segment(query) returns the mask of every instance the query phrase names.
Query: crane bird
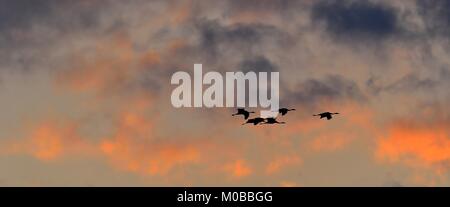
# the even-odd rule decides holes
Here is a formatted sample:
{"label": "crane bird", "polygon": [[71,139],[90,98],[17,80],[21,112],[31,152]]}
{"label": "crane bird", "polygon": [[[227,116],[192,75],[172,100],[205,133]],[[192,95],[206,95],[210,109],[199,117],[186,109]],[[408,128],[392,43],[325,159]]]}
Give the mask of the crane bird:
{"label": "crane bird", "polygon": [[264,123],[262,124],[285,124],[285,122],[279,122],[275,119],[277,118],[269,117],[271,118],[266,118]]}
{"label": "crane bird", "polygon": [[249,119],[244,123],[241,125],[249,124],[258,125],[260,123],[264,122],[265,119],[263,118],[258,117],[256,118]]}
{"label": "crane bird", "polygon": [[237,113],[233,114],[232,115],[232,116],[239,115],[243,115],[245,120],[247,120],[250,114],[250,113],[254,113],[256,112],[252,112],[246,111],[246,110],[242,108],[238,108],[237,111]]}
{"label": "crane bird", "polygon": [[340,114],[339,113],[323,112],[323,113],[312,115],[315,116],[320,116],[320,119],[324,118],[328,118],[326,119],[328,120],[332,119],[332,115]]}
{"label": "crane bird", "polygon": [[280,112],[282,116],[283,116],[289,112],[287,111],[295,111],[296,109],[281,108],[278,110],[279,114]]}

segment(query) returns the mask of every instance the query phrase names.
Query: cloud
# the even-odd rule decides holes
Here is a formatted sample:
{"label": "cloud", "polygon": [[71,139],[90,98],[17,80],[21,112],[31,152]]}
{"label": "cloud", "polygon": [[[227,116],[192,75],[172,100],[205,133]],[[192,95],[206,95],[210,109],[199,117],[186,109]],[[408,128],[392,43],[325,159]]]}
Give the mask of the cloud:
{"label": "cloud", "polygon": [[429,122],[425,122],[418,120],[403,120],[393,123],[388,129],[386,134],[378,139],[377,145],[376,156],[379,160],[391,163],[398,163],[417,168],[428,168],[438,172],[442,170],[447,171],[450,160],[450,139],[448,127],[450,123],[449,120],[443,119],[445,120],[436,120]]}
{"label": "cloud", "polygon": [[153,81],[152,86],[144,83],[152,81],[144,81],[142,86],[139,82],[146,70],[154,70],[161,62],[161,54],[153,50],[149,50],[142,52],[134,50],[133,43],[128,34],[119,32],[107,37],[103,40],[99,40],[96,44],[89,47],[90,51],[84,54],[81,50],[71,53],[70,65],[65,66],[56,73],[56,84],[76,91],[85,92],[93,92],[98,95],[114,93],[120,93],[127,90],[138,91],[144,89],[152,89],[154,91],[159,88],[158,81]]}
{"label": "cloud", "polygon": [[339,150],[343,148],[349,144],[351,142],[352,142],[355,137],[350,133],[340,132],[334,133],[327,133],[322,134],[317,137],[316,137],[309,143],[312,150],[319,151],[334,151]]}
{"label": "cloud", "polygon": [[139,108],[126,103],[126,107],[119,113],[115,124],[113,134],[109,137],[103,138],[99,146],[99,150],[106,156],[113,165],[119,169],[144,175],[168,175],[176,167],[200,162],[202,154],[201,147],[206,147],[201,143],[197,143],[180,140],[176,142],[157,140],[156,133],[154,127],[154,119],[143,115],[144,112],[151,102],[145,102]]}
{"label": "cloud", "polygon": [[367,99],[363,93],[355,82],[338,75],[330,75],[324,77],[320,79],[309,79],[305,81],[298,83],[293,90],[288,90],[282,98],[288,101],[285,102],[295,103],[299,103],[307,105],[310,104],[316,104],[324,100],[333,100],[337,101],[342,100],[351,100],[359,102],[363,102]]}
{"label": "cloud", "polygon": [[225,170],[229,173],[232,178],[236,178],[237,179],[249,176],[253,171],[252,169],[245,160],[241,159],[234,161],[229,163],[225,165]]}
{"label": "cloud", "polygon": [[98,43],[98,45],[94,51],[93,57],[83,54],[74,54],[79,57],[74,57],[73,63],[70,69],[59,74],[60,83],[69,85],[72,89],[84,91],[89,90],[101,91],[110,90],[114,87],[122,87],[131,76],[133,71],[137,67],[131,67],[135,60],[134,52],[132,48],[132,43],[125,36],[119,35],[110,42]]}
{"label": "cloud", "polygon": [[416,90],[420,89],[425,90],[430,89],[436,86],[437,83],[438,82],[430,79],[420,79],[417,75],[411,74],[405,76],[399,80],[391,84],[386,87],[386,90],[399,91],[412,90]]}
{"label": "cloud", "polygon": [[448,29],[450,22],[450,2],[447,0],[431,0],[429,1],[416,1],[417,3],[418,12],[423,19],[425,23],[425,28],[428,35],[435,36],[446,37],[450,30]]}
{"label": "cloud", "polygon": [[213,62],[223,57],[224,55],[229,53],[245,57],[248,56],[253,56],[261,54],[260,48],[268,42],[277,40],[285,34],[274,26],[260,23],[251,23],[243,24],[239,23],[228,25],[226,25],[217,20],[208,20],[200,19],[195,22],[195,27],[198,31],[200,40],[199,45],[199,51],[204,51],[204,55]]}
{"label": "cloud", "polygon": [[76,155],[85,156],[90,156],[96,153],[94,148],[90,144],[88,140],[82,138],[78,133],[78,128],[76,124],[70,123],[63,123],[50,120],[46,121],[43,121],[36,124],[25,130],[29,133],[22,139],[18,138],[14,141],[3,142],[4,152],[11,155],[22,154],[27,154],[43,161],[53,161],[60,160],[64,157]]}
{"label": "cloud", "polygon": [[283,0],[247,0],[249,1],[242,2],[238,2],[230,1],[231,10],[234,11],[240,11],[242,12],[252,10],[250,11],[267,12],[269,13],[274,12],[282,12],[296,7],[294,6],[300,2],[295,1]]}
{"label": "cloud", "polygon": [[270,176],[271,175],[275,174],[283,170],[283,168],[291,166],[298,166],[302,164],[302,159],[297,155],[287,155],[285,156],[277,157],[268,164],[265,169],[265,173]]}
{"label": "cloud", "polygon": [[37,19],[47,15],[48,13],[52,11],[52,3],[57,1],[43,1],[35,5],[34,4],[35,1],[26,0],[22,1],[8,1],[2,0],[0,3],[0,30],[3,31],[8,30],[15,27],[29,26]]}
{"label": "cloud", "polygon": [[[174,1],[42,1],[37,4],[30,1],[0,1],[0,43],[1,79],[2,117],[0,121],[0,136],[15,138],[1,143],[2,152],[8,153],[5,158],[15,161],[14,155],[28,155],[47,165],[51,161],[68,163],[73,158],[83,157],[89,164],[95,159],[110,165],[109,170],[142,178],[151,184],[173,185],[188,182],[193,185],[229,184],[244,185],[272,185],[321,184],[323,169],[332,169],[327,156],[338,166],[347,163],[363,162],[368,165],[356,169],[358,174],[368,178],[362,180],[345,169],[329,178],[330,183],[373,185],[386,170],[374,162],[371,152],[372,140],[376,141],[377,161],[393,164],[391,171],[413,166],[445,172],[448,167],[445,126],[448,122],[438,114],[423,115],[417,120],[404,114],[415,114],[425,104],[435,102],[448,106],[448,50],[446,42],[448,1],[293,1],[281,0],[208,2],[204,1],[189,1],[180,4]],[[282,106],[298,109],[278,119],[288,124],[273,126],[240,127],[243,120],[230,116],[231,109],[174,109],[170,104],[170,76],[177,70],[191,71],[194,63],[204,63],[204,70],[227,71],[231,70],[280,72]],[[316,119],[310,115],[323,111],[336,111],[342,114],[330,121]],[[24,126],[22,119],[29,119],[32,124]],[[401,185],[409,185],[412,181],[402,179]],[[406,118],[401,124],[397,116]],[[297,176],[300,169],[305,176]],[[37,88],[41,81],[44,89]],[[49,120],[54,114],[58,119]],[[355,44],[364,46],[355,49]]]}
{"label": "cloud", "polygon": [[397,32],[397,22],[396,11],[391,7],[381,4],[377,4],[366,1],[321,1],[312,8],[311,16],[313,20],[318,23],[322,22],[325,23],[326,29],[329,33],[339,38],[347,40],[351,40],[355,38],[361,38],[367,40],[381,40]]}
{"label": "cloud", "polygon": [[109,8],[109,1],[88,1],[84,0],[80,1],[60,1],[56,0],[40,1],[39,2],[27,0],[19,1],[12,1],[2,0],[0,3],[0,31],[2,31],[0,35],[0,45],[12,47],[30,47],[30,45],[48,46],[49,43],[57,41],[60,37],[77,30],[88,30],[95,29],[100,24],[99,19],[101,14],[105,8]]}
{"label": "cloud", "polygon": [[263,56],[257,56],[252,58],[243,60],[240,65],[240,71],[247,72],[252,71],[256,73],[261,72],[276,72],[277,70],[277,68],[270,60]]}
{"label": "cloud", "polygon": [[118,137],[112,140],[104,140],[100,146],[101,150],[110,160],[113,166],[115,166],[119,169],[144,175],[167,175],[172,172],[175,168],[186,165],[198,163],[202,155],[197,147],[191,143],[184,143],[170,144],[166,143],[156,144],[157,143],[150,144],[135,142],[137,141],[126,137]]}
{"label": "cloud", "polygon": [[419,92],[423,92],[434,91],[447,87],[448,81],[450,78],[449,72],[446,68],[442,68],[442,69],[434,71],[428,75],[421,75],[420,71],[414,71],[406,74],[392,81],[387,83],[382,81],[381,78],[371,77],[366,81],[366,84],[368,91],[375,95],[378,95],[383,92],[395,94],[416,94]]}

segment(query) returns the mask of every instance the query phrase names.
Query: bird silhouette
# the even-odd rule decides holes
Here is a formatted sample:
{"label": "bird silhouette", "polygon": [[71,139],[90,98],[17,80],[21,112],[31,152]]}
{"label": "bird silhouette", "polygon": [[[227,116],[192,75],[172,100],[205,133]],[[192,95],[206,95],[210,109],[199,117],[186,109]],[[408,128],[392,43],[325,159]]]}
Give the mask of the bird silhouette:
{"label": "bird silhouette", "polygon": [[328,118],[326,119],[328,120],[332,119],[332,115],[340,114],[339,113],[323,112],[323,113],[312,115],[315,116],[320,116],[320,119],[324,118]]}
{"label": "bird silhouette", "polygon": [[280,112],[282,116],[283,116],[289,112],[287,111],[295,111],[296,109],[281,108],[278,110],[279,114]]}
{"label": "bird silhouette", "polygon": [[279,122],[275,119],[277,118],[271,118],[273,117],[270,118],[266,118],[264,123],[262,124],[285,124],[285,122]]}
{"label": "bird silhouette", "polygon": [[250,113],[254,113],[256,112],[251,112],[244,110],[246,109],[240,108],[238,110],[237,108],[237,113],[233,114],[232,115],[232,116],[239,115],[243,115],[245,120],[247,120],[250,114]]}
{"label": "bird silhouette", "polygon": [[258,125],[258,124],[263,122],[266,120],[263,118],[258,117],[256,118],[249,119],[244,123],[241,125],[249,124]]}

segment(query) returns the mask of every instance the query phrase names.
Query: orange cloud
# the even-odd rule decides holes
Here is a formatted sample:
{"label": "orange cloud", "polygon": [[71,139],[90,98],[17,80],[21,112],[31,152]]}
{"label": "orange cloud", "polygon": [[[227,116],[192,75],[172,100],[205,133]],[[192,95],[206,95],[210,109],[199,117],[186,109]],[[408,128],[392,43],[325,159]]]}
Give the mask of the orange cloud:
{"label": "orange cloud", "polygon": [[377,142],[376,157],[382,161],[387,161],[391,163],[403,163],[410,166],[417,167],[431,167],[436,170],[442,170],[441,165],[450,162],[450,134],[448,126],[450,126],[450,122],[445,120],[443,121],[435,121],[428,123],[421,123],[413,121],[403,121],[393,124],[385,136],[379,138]]}
{"label": "orange cloud", "polygon": [[146,175],[167,175],[173,169],[179,166],[200,162],[201,157],[201,152],[198,147],[202,144],[196,144],[186,143],[182,141],[178,141],[175,143],[168,141],[157,139],[153,127],[153,116],[151,120],[143,113],[151,102],[145,99],[141,99],[131,100],[123,109],[119,116],[112,136],[108,138],[103,139],[99,146],[100,151],[107,157],[114,166],[120,169]]}
{"label": "orange cloud", "polygon": [[281,171],[283,167],[294,165],[299,165],[303,162],[302,161],[300,157],[296,155],[291,155],[293,156],[283,156],[276,159],[270,162],[267,166],[265,170],[265,173],[269,175],[271,175]]}
{"label": "orange cloud", "polygon": [[147,52],[140,57],[140,64],[145,66],[149,66],[156,65],[161,63],[161,58],[160,54],[155,51],[151,50]]}
{"label": "orange cloud", "polygon": [[7,146],[6,152],[10,154],[18,154],[22,153],[31,155],[39,160],[48,161],[56,160],[64,156],[74,154],[89,155],[95,153],[87,141],[83,140],[76,131],[77,129],[76,125],[72,124],[63,124],[52,121],[46,121],[37,124],[28,129],[30,132],[24,139],[16,140],[6,145]]}
{"label": "orange cloud", "polygon": [[179,4],[179,3],[172,5],[171,12],[172,13],[171,18],[171,23],[176,26],[176,25],[184,23],[190,17],[192,12],[193,2],[190,0],[188,0],[183,3]]}
{"label": "orange cloud", "polygon": [[[161,176],[173,177],[175,173],[178,177],[181,172],[177,168],[193,164],[204,164],[207,168],[218,159],[205,156],[212,150],[209,141],[204,139],[192,139],[186,136],[181,139],[172,139],[168,137],[158,137],[154,124],[158,116],[154,114],[147,114],[152,104],[151,97],[144,95],[138,95],[127,99],[126,103],[115,108],[114,114],[116,121],[110,129],[111,135],[102,138],[97,142],[87,140],[79,134],[81,122],[69,121],[42,121],[23,130],[31,132],[25,138],[0,145],[6,147],[0,151],[9,154],[25,154],[33,156],[40,160],[47,161],[59,160],[70,156],[77,157],[83,156],[104,157],[114,168],[142,175]],[[242,176],[248,173],[243,165],[238,164],[236,170],[237,175]],[[214,148],[215,153],[219,152],[224,154],[217,157],[226,157],[226,153],[236,154],[223,149],[223,144],[220,149]]]}
{"label": "orange cloud", "polygon": [[167,175],[173,168],[186,164],[195,163],[200,160],[200,153],[199,149],[188,144],[183,145],[179,144],[170,144],[146,143],[139,145],[131,140],[133,139],[119,138],[114,140],[106,140],[101,143],[100,148],[105,155],[110,159],[114,166],[124,170],[141,174],[154,175]]}
{"label": "orange cloud", "polygon": [[312,150],[319,151],[334,151],[339,150],[351,143],[351,142],[354,138],[354,136],[349,132],[345,132],[334,131],[330,132],[324,133],[313,139],[309,144],[309,145]]}
{"label": "orange cloud", "polygon": [[252,173],[252,169],[251,168],[247,163],[246,161],[242,159],[238,159],[238,160],[231,162],[225,165],[225,170],[230,173],[233,178],[242,178],[248,176]]}
{"label": "orange cloud", "polygon": [[31,146],[35,146],[31,148],[31,153],[38,158],[42,160],[51,160],[56,158],[62,154],[63,152],[62,135],[67,133],[56,129],[51,126],[47,125],[43,125],[34,130],[31,136]]}

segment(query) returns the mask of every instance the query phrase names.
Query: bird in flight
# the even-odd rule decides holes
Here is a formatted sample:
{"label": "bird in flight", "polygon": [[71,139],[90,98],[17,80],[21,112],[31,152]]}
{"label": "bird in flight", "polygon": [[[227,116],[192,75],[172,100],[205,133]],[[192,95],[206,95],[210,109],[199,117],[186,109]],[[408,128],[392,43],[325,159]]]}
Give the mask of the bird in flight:
{"label": "bird in flight", "polygon": [[282,116],[283,116],[289,112],[287,111],[295,111],[296,109],[281,108],[278,110],[279,114],[280,112]]}
{"label": "bird in flight", "polygon": [[252,112],[246,111],[246,110],[242,108],[238,108],[237,111],[237,113],[233,114],[232,115],[232,116],[239,115],[243,115],[245,120],[247,120],[250,114],[250,113],[254,113],[256,112]]}
{"label": "bird in flight", "polygon": [[[264,118],[258,117],[249,119],[250,113],[256,113],[248,111],[243,108],[238,108],[236,113],[231,115],[234,116],[239,115],[243,115],[243,116],[246,121],[246,122],[241,125],[251,124],[255,125],[264,124],[285,124],[285,122],[280,122],[276,120],[276,117],[272,117]],[[340,113],[332,112],[324,112],[322,113],[312,115],[315,116],[320,116],[320,119],[325,118],[328,120],[332,119],[334,115],[336,115]],[[289,111],[293,111],[296,109],[283,108],[279,108],[278,111],[282,116],[286,115]]]}
{"label": "bird in flight", "polygon": [[323,113],[312,115],[315,116],[320,116],[320,119],[324,118],[328,118],[326,119],[328,120],[332,119],[332,116],[340,113],[323,112]]}
{"label": "bird in flight", "polygon": [[274,118],[270,117],[272,118],[266,118],[264,123],[262,124],[285,124],[285,122],[279,122]]}
{"label": "bird in flight", "polygon": [[263,122],[266,120],[263,118],[258,117],[256,118],[249,119],[244,123],[241,125],[249,124],[258,125],[258,124]]}

